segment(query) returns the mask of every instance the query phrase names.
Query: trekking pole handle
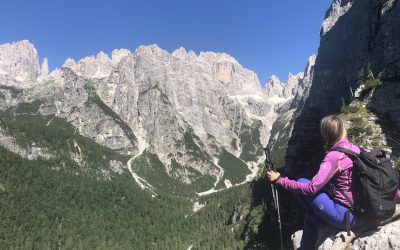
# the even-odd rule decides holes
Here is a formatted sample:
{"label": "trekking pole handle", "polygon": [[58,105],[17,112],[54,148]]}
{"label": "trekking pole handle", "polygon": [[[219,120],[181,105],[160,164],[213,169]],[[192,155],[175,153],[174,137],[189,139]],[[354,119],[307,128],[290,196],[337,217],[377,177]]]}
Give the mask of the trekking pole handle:
{"label": "trekking pole handle", "polygon": [[276,171],[275,165],[273,161],[272,162],[271,152],[269,148],[270,147],[266,147],[265,146],[264,151],[266,157],[265,162],[265,167],[266,167],[268,171]]}

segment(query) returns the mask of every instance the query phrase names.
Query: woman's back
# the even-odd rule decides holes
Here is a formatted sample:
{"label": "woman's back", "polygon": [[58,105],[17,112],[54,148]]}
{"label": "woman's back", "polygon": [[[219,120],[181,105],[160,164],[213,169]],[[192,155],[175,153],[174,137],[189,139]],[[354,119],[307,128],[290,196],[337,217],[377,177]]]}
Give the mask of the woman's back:
{"label": "woman's back", "polygon": [[[332,198],[336,201],[349,208],[352,207],[351,206],[348,200],[343,194],[344,193],[353,203],[353,198],[355,193],[357,192],[355,183],[353,180],[353,163],[351,159],[345,154],[337,151],[330,151],[324,158],[336,163],[337,169],[332,177],[331,182],[335,187],[335,191]],[[360,153],[360,148],[350,142],[346,139],[343,139],[336,143],[333,148],[338,147],[345,148],[350,150],[356,153]]]}

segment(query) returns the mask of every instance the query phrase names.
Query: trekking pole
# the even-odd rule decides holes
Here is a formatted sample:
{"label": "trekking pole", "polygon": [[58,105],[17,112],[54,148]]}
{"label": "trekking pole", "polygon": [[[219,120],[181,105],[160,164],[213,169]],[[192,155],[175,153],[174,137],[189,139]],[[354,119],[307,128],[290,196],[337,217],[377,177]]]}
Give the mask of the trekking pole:
{"label": "trekking pole", "polygon": [[[279,204],[279,199],[278,192],[274,184],[271,181],[271,187],[272,195],[274,202],[274,206],[277,213],[277,219],[279,228],[280,238],[280,242],[281,250],[283,250],[283,242],[282,229]],[[265,147],[264,149],[265,157],[266,155],[265,163],[265,167],[267,170],[268,171],[276,171],[276,169],[272,160],[271,156],[271,152],[269,147]],[[272,144],[271,142],[270,146]]]}

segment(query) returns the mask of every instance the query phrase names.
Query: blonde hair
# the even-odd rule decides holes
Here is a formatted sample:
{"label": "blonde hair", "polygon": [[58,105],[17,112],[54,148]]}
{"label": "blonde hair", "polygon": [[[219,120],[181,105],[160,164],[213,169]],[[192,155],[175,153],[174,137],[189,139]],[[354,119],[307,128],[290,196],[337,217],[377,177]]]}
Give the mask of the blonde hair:
{"label": "blonde hair", "polygon": [[336,115],[325,116],[321,121],[321,133],[326,143],[326,149],[330,149],[331,148],[341,139],[346,136],[346,131],[343,120],[338,116]]}

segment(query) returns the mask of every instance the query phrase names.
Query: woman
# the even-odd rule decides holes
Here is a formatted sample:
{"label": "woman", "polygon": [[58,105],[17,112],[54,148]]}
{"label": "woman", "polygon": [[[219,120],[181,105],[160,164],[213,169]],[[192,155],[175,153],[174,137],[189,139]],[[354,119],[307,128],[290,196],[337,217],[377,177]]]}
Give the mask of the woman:
{"label": "woman", "polygon": [[[352,203],[355,186],[352,181],[353,167],[352,160],[345,154],[335,151],[328,151],[336,146],[348,149],[356,153],[360,153],[360,149],[349,141],[346,137],[346,130],[343,122],[338,116],[332,115],[323,118],[321,122],[321,132],[327,146],[328,152],[321,164],[318,173],[310,180],[304,179],[300,179],[296,181],[283,177],[277,172],[271,171],[267,172],[266,178],[270,181],[275,183],[288,191],[300,194],[301,200],[305,208],[305,218],[300,249],[314,249],[318,235],[318,229],[326,223],[334,227],[342,230],[346,230],[345,215],[346,211],[351,207],[348,200],[343,194],[346,194]],[[362,219],[358,218],[350,212],[350,227],[355,228],[359,227],[364,223]],[[335,192],[329,196],[320,190],[329,182],[334,185]]]}

